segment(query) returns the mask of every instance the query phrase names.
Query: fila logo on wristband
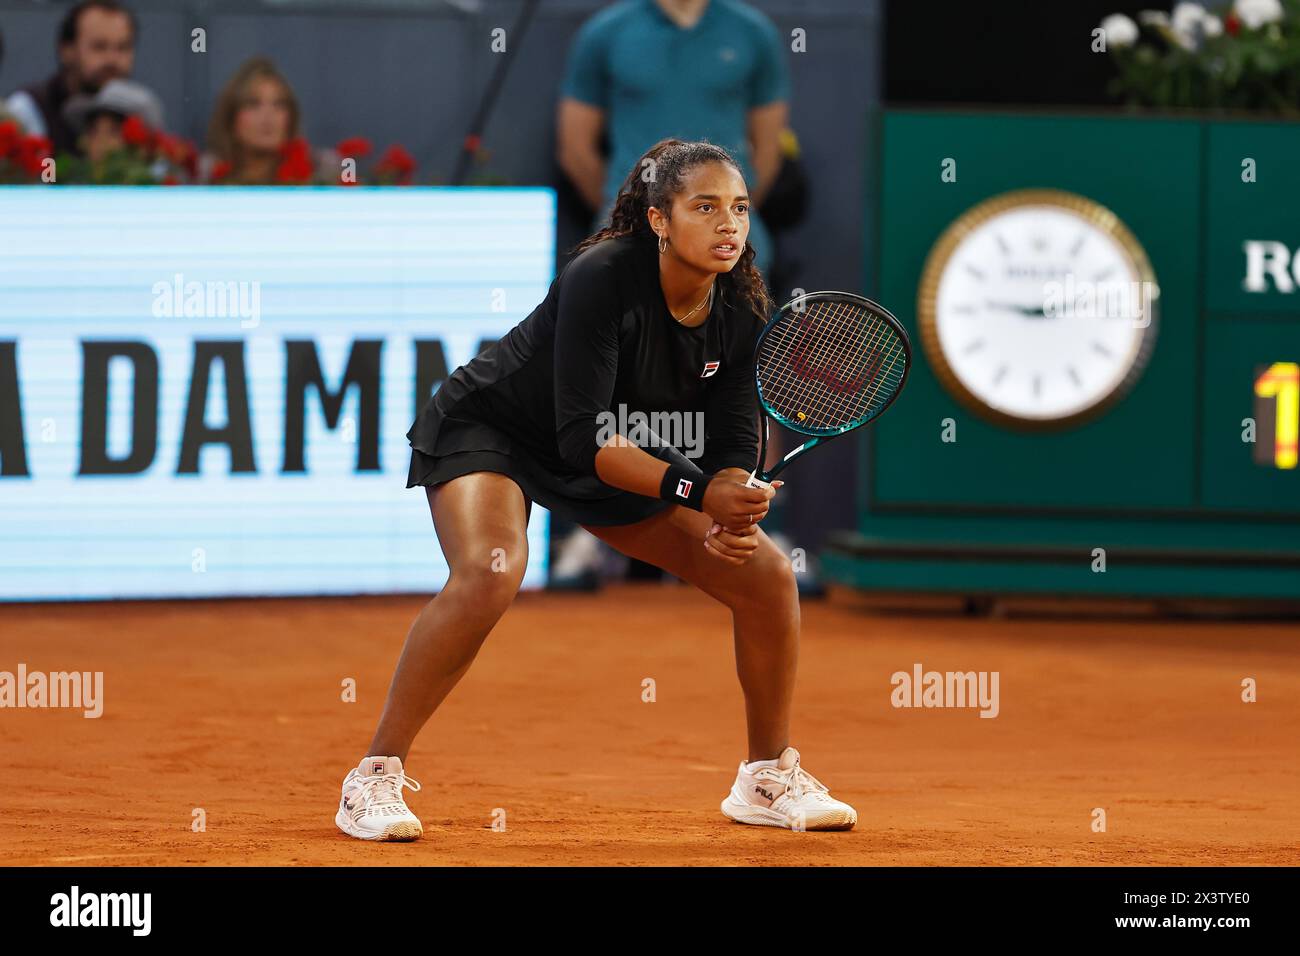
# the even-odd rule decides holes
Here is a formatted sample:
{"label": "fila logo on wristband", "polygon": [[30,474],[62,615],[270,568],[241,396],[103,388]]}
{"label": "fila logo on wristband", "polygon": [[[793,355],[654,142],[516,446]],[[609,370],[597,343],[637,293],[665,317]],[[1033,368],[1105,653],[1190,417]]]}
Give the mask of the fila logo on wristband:
{"label": "fila logo on wristband", "polygon": [[704,369],[700,377],[705,378],[713,376],[720,369],[720,361],[711,361],[704,364]]}
{"label": "fila logo on wristband", "polygon": [[661,499],[678,503],[695,510],[702,510],[702,502],[707,489],[714,476],[710,474],[704,474],[686,462],[685,464],[670,464],[661,480],[658,495]]}

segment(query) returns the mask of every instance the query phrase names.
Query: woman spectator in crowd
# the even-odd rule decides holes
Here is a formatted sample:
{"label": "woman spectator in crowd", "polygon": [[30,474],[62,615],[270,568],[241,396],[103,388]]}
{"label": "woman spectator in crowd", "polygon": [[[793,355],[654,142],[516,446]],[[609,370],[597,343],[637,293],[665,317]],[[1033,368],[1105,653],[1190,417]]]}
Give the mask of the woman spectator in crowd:
{"label": "woman spectator in crowd", "polygon": [[339,175],[339,161],[332,151],[324,150],[312,153],[301,138],[301,121],[298,101],[288,82],[268,58],[255,57],[245,62],[229,80],[219,96],[209,124],[208,143],[210,151],[200,160],[199,177],[201,182],[240,185],[268,185],[305,182],[317,179],[328,181]]}

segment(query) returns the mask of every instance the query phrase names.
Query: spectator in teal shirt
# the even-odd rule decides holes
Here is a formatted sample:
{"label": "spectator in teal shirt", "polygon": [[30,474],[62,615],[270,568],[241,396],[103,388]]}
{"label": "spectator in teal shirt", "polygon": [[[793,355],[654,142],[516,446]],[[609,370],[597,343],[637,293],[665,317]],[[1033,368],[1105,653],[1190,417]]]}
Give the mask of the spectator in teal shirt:
{"label": "spectator in teal shirt", "polygon": [[[596,226],[606,221],[623,177],[652,144],[666,137],[709,141],[728,149],[741,165],[750,193],[750,244],[754,247],[757,267],[765,273],[772,259],[771,238],[756,212],[781,166],[779,136],[786,124],[789,83],[781,36],[766,15],[736,0],[623,0],[593,15],[582,26],[569,53],[558,118],[558,162],[597,214]],[[607,129],[610,148],[608,161],[599,153],[600,138]]]}

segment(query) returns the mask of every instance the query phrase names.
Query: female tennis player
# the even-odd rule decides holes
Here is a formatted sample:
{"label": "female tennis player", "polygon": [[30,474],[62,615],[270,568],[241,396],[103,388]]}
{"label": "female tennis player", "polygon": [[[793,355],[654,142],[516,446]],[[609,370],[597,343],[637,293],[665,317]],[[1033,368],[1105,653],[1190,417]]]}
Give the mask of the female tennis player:
{"label": "female tennis player", "polygon": [[[421,789],[403,767],[414,738],[464,673],[517,592],[527,565],[526,527],[533,501],[580,524],[609,545],[692,584],[732,609],[738,674],[745,698],[749,753],[720,809],[732,821],[796,829],[850,829],[857,815],[805,769],[787,739],[797,660],[800,612],[792,563],[759,527],[778,488],[746,487],[759,452],[754,347],[772,305],[747,240],[749,203],[743,175],[730,153],[714,144],[668,139],[651,148],[628,175],[612,209],[610,225],[582,242],[536,309],[493,346],[451,374],[418,415],[408,435],[413,450],[407,487],[425,486],[436,533],[451,571],[445,587],[420,612],[407,637],[380,721],[366,756],[344,779],[336,824],[361,840],[406,841],[421,837],[423,826],[404,801],[402,788]],[[706,438],[698,465],[657,435],[627,436],[609,427],[635,413],[702,414]]]}

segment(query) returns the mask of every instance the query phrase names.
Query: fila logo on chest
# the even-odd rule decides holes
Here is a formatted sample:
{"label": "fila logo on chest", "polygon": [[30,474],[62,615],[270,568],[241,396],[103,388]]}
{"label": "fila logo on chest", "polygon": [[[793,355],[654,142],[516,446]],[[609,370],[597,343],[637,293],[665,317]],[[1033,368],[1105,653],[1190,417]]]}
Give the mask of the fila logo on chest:
{"label": "fila logo on chest", "polygon": [[711,377],[717,373],[720,367],[720,361],[710,361],[705,363],[702,373],[700,377],[705,378]]}

